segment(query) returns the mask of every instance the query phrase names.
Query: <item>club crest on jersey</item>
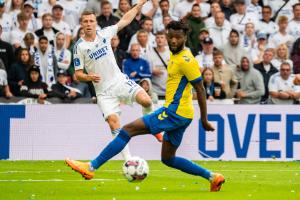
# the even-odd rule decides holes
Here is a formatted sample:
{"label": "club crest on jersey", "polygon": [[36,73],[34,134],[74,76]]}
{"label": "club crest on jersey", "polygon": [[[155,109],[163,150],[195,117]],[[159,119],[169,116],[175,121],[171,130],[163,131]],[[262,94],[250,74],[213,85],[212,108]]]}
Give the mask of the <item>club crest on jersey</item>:
{"label": "club crest on jersey", "polygon": [[104,37],[103,41],[104,45],[106,43],[106,39]]}
{"label": "club crest on jersey", "polygon": [[103,56],[107,55],[108,49],[107,45],[106,47],[105,45],[104,47],[97,49],[88,55],[90,59],[92,59],[96,60]]}
{"label": "club crest on jersey", "polygon": [[184,60],[187,62],[191,61],[189,60],[191,59],[186,56],[183,56]]}
{"label": "club crest on jersey", "polygon": [[79,58],[75,58],[74,61],[74,63],[75,67],[80,66],[80,62]]}

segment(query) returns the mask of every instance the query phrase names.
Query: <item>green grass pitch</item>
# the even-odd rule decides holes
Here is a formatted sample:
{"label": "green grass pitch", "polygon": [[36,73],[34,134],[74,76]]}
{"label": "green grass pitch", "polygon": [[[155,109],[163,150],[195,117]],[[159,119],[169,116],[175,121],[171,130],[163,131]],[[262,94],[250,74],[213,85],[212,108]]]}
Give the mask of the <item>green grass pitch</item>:
{"label": "green grass pitch", "polygon": [[209,193],[209,184],[206,180],[174,170],[165,166],[158,161],[148,161],[150,168],[150,174],[142,183],[129,183],[123,176],[121,170],[122,161],[110,161],[97,171],[95,179],[89,181],[83,180],[81,176],[73,171],[65,165],[63,161],[0,161],[0,200],[91,200],[145,200],[149,199],[162,200],[241,200],[300,200],[300,162],[246,162],[202,161],[197,163],[205,167],[222,173],[226,178],[226,182],[220,192],[214,193]]}

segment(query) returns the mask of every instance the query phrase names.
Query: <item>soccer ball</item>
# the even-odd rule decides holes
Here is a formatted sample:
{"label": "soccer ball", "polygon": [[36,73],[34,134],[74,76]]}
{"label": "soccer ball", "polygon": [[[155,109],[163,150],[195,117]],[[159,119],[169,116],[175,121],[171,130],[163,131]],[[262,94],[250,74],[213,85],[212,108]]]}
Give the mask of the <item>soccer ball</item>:
{"label": "soccer ball", "polygon": [[135,156],[134,156],[124,162],[123,167],[123,171],[124,175],[130,183],[131,182],[140,182],[146,178],[149,173],[149,168],[147,162],[143,159],[139,157]]}

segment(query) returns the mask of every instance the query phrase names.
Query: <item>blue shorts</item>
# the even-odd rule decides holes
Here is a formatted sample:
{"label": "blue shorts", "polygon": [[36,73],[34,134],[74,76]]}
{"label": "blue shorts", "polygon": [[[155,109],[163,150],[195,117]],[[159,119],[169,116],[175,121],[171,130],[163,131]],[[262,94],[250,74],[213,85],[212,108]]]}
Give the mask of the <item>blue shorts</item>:
{"label": "blue shorts", "polygon": [[173,145],[177,147],[179,146],[182,140],[183,135],[186,129],[189,125],[191,123],[192,119],[185,118],[180,116],[164,107],[163,107],[148,115],[145,115],[142,119],[144,122],[146,126],[150,131],[151,134],[155,134],[165,131],[164,135],[163,140],[168,141]]}

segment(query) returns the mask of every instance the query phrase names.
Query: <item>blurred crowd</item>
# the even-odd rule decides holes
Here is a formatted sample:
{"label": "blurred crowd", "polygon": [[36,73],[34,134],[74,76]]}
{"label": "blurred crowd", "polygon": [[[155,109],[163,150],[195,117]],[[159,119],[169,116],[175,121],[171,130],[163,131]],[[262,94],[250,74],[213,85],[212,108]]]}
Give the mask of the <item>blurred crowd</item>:
{"label": "blurred crowd", "polygon": [[[209,102],[228,100],[238,104],[299,104],[300,94],[300,86],[294,85],[295,74],[300,74],[300,0],[161,0],[149,0],[131,23],[112,38],[111,44],[120,70],[142,86],[155,100],[164,98],[167,75],[167,67],[170,56],[165,31],[165,26],[173,20],[182,20],[189,24],[190,30],[187,38],[186,47],[190,49],[201,67],[207,98]],[[117,23],[120,19],[136,2],[135,0],[32,0],[0,0],[0,97],[23,97],[36,99],[38,103],[43,103],[48,99],[54,97],[58,98],[65,102],[71,102],[79,98],[90,98],[95,100],[95,94],[92,84],[78,81],[74,75],[73,56],[72,50],[76,42],[84,33],[80,24],[80,14],[85,10],[91,10],[96,13],[99,30]]]}

